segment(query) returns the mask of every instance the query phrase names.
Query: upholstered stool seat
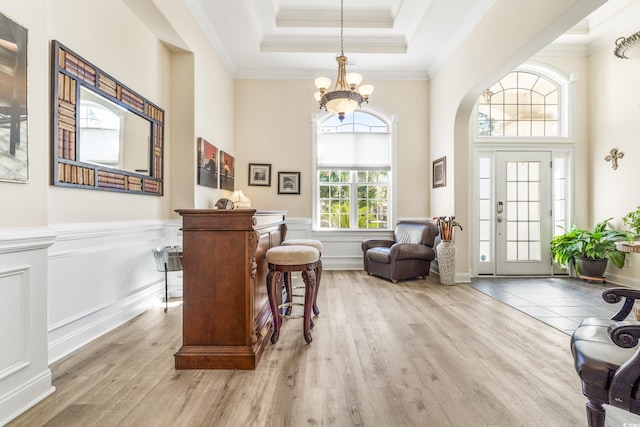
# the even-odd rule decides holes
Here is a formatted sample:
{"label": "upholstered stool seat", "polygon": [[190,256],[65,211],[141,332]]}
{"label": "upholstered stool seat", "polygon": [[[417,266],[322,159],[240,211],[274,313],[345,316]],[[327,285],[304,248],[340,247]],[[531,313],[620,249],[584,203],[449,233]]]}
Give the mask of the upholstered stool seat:
{"label": "upholstered stool seat", "polygon": [[[316,296],[317,296],[321,282],[322,268],[322,263],[321,258],[323,249],[323,245],[321,241],[314,239],[289,239],[280,243],[284,246],[308,246],[313,247],[318,250],[320,257],[318,261],[318,267],[316,271]],[[302,296],[297,294],[295,295],[292,292],[291,280],[290,276],[286,276],[289,280],[285,283],[287,298],[295,296]],[[314,299],[312,308],[314,315],[318,316],[320,312],[317,306],[317,300]],[[287,314],[291,313],[291,308],[289,306]]]}
{"label": "upholstered stool seat", "polygon": [[323,245],[321,241],[314,239],[287,239],[280,244],[283,246],[310,246],[316,248],[321,255],[323,249]]}
{"label": "upholstered stool seat", "polygon": [[273,318],[274,331],[270,341],[275,344],[278,339],[283,317],[290,317],[280,311],[284,308],[287,309],[295,304],[290,300],[282,304],[282,290],[280,285],[282,279],[285,283],[290,282],[290,273],[296,271],[300,271],[305,285],[305,295],[303,315],[303,332],[306,343],[310,343],[312,339],[310,331],[312,326],[311,317],[312,306],[317,294],[317,287],[316,272],[318,267],[319,253],[315,247],[298,245],[284,245],[271,248],[266,253],[266,258],[269,265],[269,272],[267,276],[267,290]]}

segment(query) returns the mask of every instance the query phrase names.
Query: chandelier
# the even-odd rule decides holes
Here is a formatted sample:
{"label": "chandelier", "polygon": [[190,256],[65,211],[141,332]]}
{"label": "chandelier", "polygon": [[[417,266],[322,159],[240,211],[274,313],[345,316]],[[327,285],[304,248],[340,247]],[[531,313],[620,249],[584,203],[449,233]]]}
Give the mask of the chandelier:
{"label": "chandelier", "polygon": [[616,46],[614,50],[614,53],[616,57],[624,59],[636,59],[640,58],[640,31],[639,31],[627,37],[622,37],[618,38],[615,42]]}
{"label": "chandelier", "polygon": [[319,91],[315,93],[315,99],[319,102],[320,108],[333,113],[338,114],[340,121],[344,120],[345,115],[351,113],[364,102],[368,102],[369,95],[373,92],[375,86],[369,85],[363,85],[358,88],[358,86],[362,80],[362,76],[357,73],[346,73],[346,66],[348,58],[344,56],[343,39],[344,16],[343,7],[343,0],[341,0],[341,11],[340,24],[341,28],[340,37],[340,43],[341,53],[335,57],[338,64],[338,75],[333,91],[327,91],[331,83],[331,79],[324,77],[319,77],[315,79],[315,84]]}

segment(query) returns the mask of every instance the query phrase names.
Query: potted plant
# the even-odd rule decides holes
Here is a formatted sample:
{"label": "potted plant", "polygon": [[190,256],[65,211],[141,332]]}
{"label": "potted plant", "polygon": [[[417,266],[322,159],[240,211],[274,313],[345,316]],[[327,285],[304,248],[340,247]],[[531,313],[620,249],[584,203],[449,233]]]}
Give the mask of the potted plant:
{"label": "potted plant", "polygon": [[626,253],[618,250],[615,242],[622,241],[633,241],[633,234],[628,232],[606,229],[610,218],[595,225],[592,230],[581,229],[572,224],[570,230],[553,238],[551,245],[552,254],[556,262],[565,269],[573,265],[579,277],[600,279],[603,275],[609,260],[620,269],[624,266]]}
{"label": "potted plant", "polygon": [[635,210],[628,213],[622,218],[624,223],[634,230],[636,235],[640,235],[640,204]]}

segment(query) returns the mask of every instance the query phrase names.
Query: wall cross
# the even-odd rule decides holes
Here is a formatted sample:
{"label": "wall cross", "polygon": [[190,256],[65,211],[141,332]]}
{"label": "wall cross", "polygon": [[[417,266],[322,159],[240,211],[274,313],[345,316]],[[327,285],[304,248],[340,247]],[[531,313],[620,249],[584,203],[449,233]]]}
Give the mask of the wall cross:
{"label": "wall cross", "polygon": [[610,154],[605,157],[604,160],[607,161],[611,161],[612,163],[612,169],[615,170],[618,168],[618,159],[622,159],[624,157],[624,153],[623,152],[619,152],[616,148],[614,148],[610,150]]}

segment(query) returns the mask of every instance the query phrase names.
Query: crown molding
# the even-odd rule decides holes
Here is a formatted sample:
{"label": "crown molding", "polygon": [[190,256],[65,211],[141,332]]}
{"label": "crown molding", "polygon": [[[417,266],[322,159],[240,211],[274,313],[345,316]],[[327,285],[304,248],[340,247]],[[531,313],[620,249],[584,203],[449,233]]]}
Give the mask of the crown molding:
{"label": "crown molding", "polygon": [[[340,12],[336,10],[318,10],[284,9],[279,12],[276,17],[276,27],[303,28],[339,28],[341,23],[340,18]],[[344,28],[393,28],[394,20],[389,10],[344,10]]]}
{"label": "crown molding", "polygon": [[[305,37],[265,36],[260,45],[261,52],[299,52],[306,53],[319,52],[323,53],[339,51],[340,43],[339,38],[333,37],[315,37],[313,38]],[[404,36],[389,36],[387,37],[351,37],[344,44],[344,50],[347,54],[352,53],[397,53],[402,54],[407,52],[407,44]]]}

